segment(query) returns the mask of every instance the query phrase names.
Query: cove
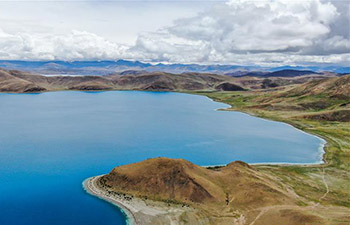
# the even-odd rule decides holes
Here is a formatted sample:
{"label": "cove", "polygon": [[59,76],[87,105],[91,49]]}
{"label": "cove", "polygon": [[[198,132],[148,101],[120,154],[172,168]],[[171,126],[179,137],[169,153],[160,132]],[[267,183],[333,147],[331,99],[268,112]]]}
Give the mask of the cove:
{"label": "cove", "polygon": [[85,193],[81,186],[83,180],[92,176],[107,173],[116,166],[135,162],[154,157],[163,156],[173,158],[184,158],[198,165],[214,165],[225,164],[235,160],[240,160],[250,163],[317,163],[323,158],[320,148],[325,141],[300,131],[286,124],[262,119],[238,112],[215,111],[219,108],[228,108],[226,104],[214,102],[207,97],[177,93],[122,91],[98,92],[85,92],[68,91],[37,94],[0,94],[0,225],[97,225],[125,225],[125,217],[118,208]]}

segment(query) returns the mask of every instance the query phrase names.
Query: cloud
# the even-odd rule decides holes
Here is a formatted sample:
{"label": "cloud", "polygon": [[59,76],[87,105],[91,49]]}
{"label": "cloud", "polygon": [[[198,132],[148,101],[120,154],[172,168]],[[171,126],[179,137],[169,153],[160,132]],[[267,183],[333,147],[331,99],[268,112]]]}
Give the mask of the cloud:
{"label": "cloud", "polygon": [[96,59],[111,59],[126,55],[127,46],[111,42],[95,34],[83,31],[78,31],[74,30],[70,33],[65,35],[53,35],[31,34],[25,33],[9,34],[0,29],[0,57],[3,59],[22,59],[27,60],[31,59],[40,60],[73,60]]}
{"label": "cloud", "polygon": [[[318,0],[304,1],[278,1],[268,0],[264,1],[232,0],[225,3],[218,4],[213,8],[194,17],[177,20],[174,25],[161,31],[165,35],[159,36],[152,35],[139,37],[135,47],[144,50],[152,50],[153,58],[157,60],[172,60],[177,59],[179,55],[186,55],[186,59],[197,62],[227,62],[236,63],[246,59],[245,63],[278,63],[289,62],[293,59],[298,61],[309,60],[313,62],[328,63],[334,60],[338,63],[340,59],[346,59],[350,50],[349,38],[340,34],[333,34],[332,29],[340,16],[343,20],[350,19],[341,16],[336,7],[330,2],[322,2]],[[158,49],[153,46],[164,46],[172,51],[167,53],[165,57],[163,48]],[[349,33],[349,28],[343,27],[344,33]],[[346,54],[339,56],[334,58],[334,54]],[[147,41],[147,48],[143,47]],[[193,48],[192,55],[189,50]],[[174,40],[169,43],[169,39]],[[180,39],[181,43],[176,41]]]}
{"label": "cloud", "polygon": [[340,2],[327,2],[319,0],[299,1],[275,0],[252,1],[248,0],[231,0],[227,2],[217,2],[209,9],[190,17],[178,19],[170,26],[154,31],[139,34],[135,43],[131,45],[120,44],[90,32],[74,30],[68,34],[32,33],[21,32],[13,34],[0,30],[0,59],[50,59],[73,60],[110,59],[134,59],[146,61],[192,63],[222,63],[270,65],[290,64],[291,65],[328,63],[332,64],[347,65],[350,59],[349,7]]}
{"label": "cloud", "polygon": [[328,26],[334,19],[337,14],[336,9],[332,4],[324,5],[318,1],[296,2],[292,1],[288,2],[267,1],[261,2],[252,1],[232,0],[225,4],[214,8],[209,12],[201,14],[194,18],[178,20],[174,27],[168,29],[174,35],[190,39],[202,40],[210,42],[213,48],[220,51],[238,52],[248,53],[246,52],[289,51],[311,45],[313,40],[328,33],[330,31]]}

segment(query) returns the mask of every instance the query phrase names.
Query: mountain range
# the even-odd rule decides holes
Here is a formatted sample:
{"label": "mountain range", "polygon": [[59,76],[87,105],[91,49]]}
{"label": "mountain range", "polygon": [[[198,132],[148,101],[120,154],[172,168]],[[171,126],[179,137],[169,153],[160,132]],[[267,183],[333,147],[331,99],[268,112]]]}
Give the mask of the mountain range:
{"label": "mountain range", "polygon": [[265,75],[272,72],[288,70],[307,71],[313,73],[324,72],[324,71],[343,74],[350,73],[350,67],[325,66],[323,67],[307,66],[303,67],[299,66],[294,67],[292,66],[270,67],[231,65],[224,65],[218,64],[212,65],[190,64],[168,64],[160,63],[154,64],[135,61],[124,60],[120,59],[115,61],[32,61],[10,60],[0,60],[0,67],[9,70],[18,70],[32,72],[45,75],[107,75],[125,71],[164,72],[179,74],[186,72],[214,73],[219,74],[224,74],[232,76],[257,75]]}

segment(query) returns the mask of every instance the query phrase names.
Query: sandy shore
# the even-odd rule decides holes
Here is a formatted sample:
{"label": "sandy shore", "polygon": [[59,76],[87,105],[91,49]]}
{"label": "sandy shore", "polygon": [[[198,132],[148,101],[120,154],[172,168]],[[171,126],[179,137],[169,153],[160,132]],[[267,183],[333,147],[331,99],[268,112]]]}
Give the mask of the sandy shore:
{"label": "sandy shore", "polygon": [[[129,225],[168,225],[181,224],[181,218],[183,219],[184,214],[192,216],[196,214],[196,210],[187,206],[169,204],[162,202],[141,199],[121,194],[115,194],[108,191],[98,185],[96,181],[100,176],[90,178],[86,179],[83,183],[83,187],[88,193],[111,203],[122,209],[127,216],[128,222]],[[188,218],[190,220],[192,219]]]}
{"label": "sandy shore", "polygon": [[123,210],[127,217],[127,221],[129,225],[139,225],[136,221],[135,217],[132,211],[133,210],[128,209],[128,204],[125,204],[125,203],[122,198],[118,199],[114,197],[108,195],[105,191],[101,189],[96,185],[96,180],[101,176],[95,176],[97,177],[92,177],[87,179],[83,182],[83,186],[86,191],[90,194],[109,202],[117,206]]}

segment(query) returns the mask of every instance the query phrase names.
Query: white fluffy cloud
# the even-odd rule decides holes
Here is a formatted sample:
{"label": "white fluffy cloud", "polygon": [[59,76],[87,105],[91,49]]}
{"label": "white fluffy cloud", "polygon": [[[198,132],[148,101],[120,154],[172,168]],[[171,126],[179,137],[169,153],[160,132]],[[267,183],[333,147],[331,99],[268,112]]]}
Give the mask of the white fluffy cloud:
{"label": "white fluffy cloud", "polygon": [[[346,63],[349,58],[349,38],[338,35],[332,35],[331,25],[336,22],[340,15],[335,6],[329,2],[324,3],[318,0],[304,1],[278,1],[268,0],[262,1],[232,0],[223,4],[218,4],[210,10],[199,14],[195,17],[177,20],[173,26],[166,28],[162,32],[167,33],[166,38],[158,37],[152,39],[152,35],[139,37],[136,46],[145,51],[145,45],[147,41],[146,50],[152,50],[153,56],[156,60],[164,60],[164,49],[159,49],[157,58],[154,46],[166,45],[167,49],[171,49],[165,60],[179,60],[179,55],[186,55],[186,60],[200,62],[204,61],[215,62],[247,63],[270,64],[274,62],[281,64],[307,61],[321,63]],[[192,54],[187,54],[186,48],[193,48]],[[176,41],[169,42],[169,36]],[[349,32],[350,27],[342,27]],[[181,46],[175,39],[181,40]]]}
{"label": "white fluffy cloud", "polygon": [[271,0],[254,1],[248,0],[229,0],[231,1],[217,3],[211,8],[194,16],[176,20],[172,25],[157,31],[139,34],[135,44],[130,46],[119,44],[92,33],[75,30],[67,34],[34,34],[22,32],[9,34],[0,29],[0,59],[59,59],[63,60],[116,59],[122,58],[149,61],[160,61],[190,63],[190,62],[209,63],[215,62],[222,63],[272,65],[277,64],[329,63],[346,65],[350,60],[349,19],[349,9],[344,9],[344,5],[318,0],[299,1]]}
{"label": "white fluffy cloud", "polygon": [[21,33],[15,34],[10,34],[6,33],[2,30],[0,30],[0,57],[3,59],[23,59],[54,60],[58,59],[63,60],[103,59],[108,59],[117,58],[124,55],[128,47],[126,46],[111,42],[97,35],[83,31],[78,31],[74,30],[70,33],[65,35],[49,35]]}

